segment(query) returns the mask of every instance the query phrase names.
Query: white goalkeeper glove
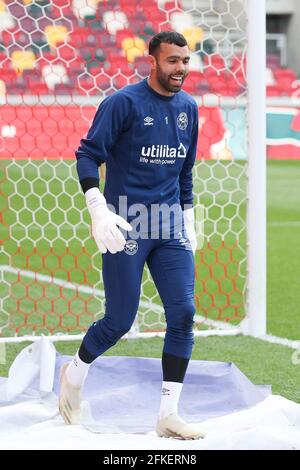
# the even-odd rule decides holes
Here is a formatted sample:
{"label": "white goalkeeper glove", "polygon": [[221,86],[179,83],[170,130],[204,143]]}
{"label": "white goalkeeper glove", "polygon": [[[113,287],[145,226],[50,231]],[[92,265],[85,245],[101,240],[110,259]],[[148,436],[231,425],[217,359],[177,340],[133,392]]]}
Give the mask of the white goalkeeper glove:
{"label": "white goalkeeper glove", "polygon": [[196,236],[195,225],[194,208],[190,208],[183,211],[184,224],[186,231],[186,233],[191,245],[194,256],[196,251],[197,245],[197,238]]}
{"label": "white goalkeeper glove", "polygon": [[126,241],[122,233],[117,226],[127,231],[133,230],[132,229],[131,225],[120,216],[109,210],[106,203],[105,197],[100,192],[98,188],[94,187],[88,190],[87,190],[85,194],[87,207],[91,216],[92,228],[92,233],[96,243],[101,253],[105,253],[108,251],[113,254],[123,250],[126,243]]}

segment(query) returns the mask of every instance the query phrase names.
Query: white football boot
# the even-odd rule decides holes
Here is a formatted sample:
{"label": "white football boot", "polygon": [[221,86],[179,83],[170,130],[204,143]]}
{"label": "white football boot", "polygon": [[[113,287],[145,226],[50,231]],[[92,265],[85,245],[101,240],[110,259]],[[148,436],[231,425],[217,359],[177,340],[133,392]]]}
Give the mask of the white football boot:
{"label": "white football boot", "polygon": [[199,424],[191,424],[187,423],[181,418],[176,414],[171,414],[163,418],[158,418],[156,429],[156,431],[159,437],[171,437],[186,440],[192,440],[197,439],[204,438],[206,434],[203,430]]}
{"label": "white football boot", "polygon": [[69,382],[68,381],[66,375],[66,370],[69,364],[67,363],[62,366],[60,373],[60,381],[59,404],[59,410],[66,424],[80,424],[80,417],[81,411],[80,407],[82,399],[82,387],[76,387]]}

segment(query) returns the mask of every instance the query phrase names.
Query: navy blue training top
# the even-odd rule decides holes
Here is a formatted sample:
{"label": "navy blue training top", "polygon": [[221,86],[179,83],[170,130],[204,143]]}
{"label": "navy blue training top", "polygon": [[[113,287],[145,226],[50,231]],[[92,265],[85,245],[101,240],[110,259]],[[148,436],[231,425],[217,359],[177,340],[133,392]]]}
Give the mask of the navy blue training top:
{"label": "navy blue training top", "polygon": [[145,79],[137,84],[129,85],[103,100],[100,104],[86,138],[81,140],[80,145],[76,153],[78,174],[80,182],[88,178],[99,179],[98,168],[102,163],[106,162],[106,177],[104,194],[108,203],[112,204],[118,213],[119,196],[127,196],[128,205],[140,203],[149,207],[153,204],[180,204],[182,208],[193,204],[192,168],[195,160],[198,134],[198,109],[195,100],[183,90],[169,97],[161,95],[152,89]]}

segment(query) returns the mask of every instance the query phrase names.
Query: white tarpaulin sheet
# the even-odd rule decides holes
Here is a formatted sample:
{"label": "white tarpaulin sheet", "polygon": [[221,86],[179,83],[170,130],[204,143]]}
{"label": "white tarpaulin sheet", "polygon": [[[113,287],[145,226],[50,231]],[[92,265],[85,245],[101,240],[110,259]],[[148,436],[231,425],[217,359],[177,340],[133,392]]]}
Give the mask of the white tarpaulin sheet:
{"label": "white tarpaulin sheet", "polygon": [[254,386],[233,363],[202,361],[190,361],[180,401],[180,416],[191,422],[200,422],[207,435],[205,439],[194,441],[183,441],[176,439],[164,439],[157,437],[154,430],[160,400],[161,382],[161,359],[125,357],[100,357],[92,365],[85,385],[82,424],[77,426],[66,426],[59,414],[57,406],[58,380],[60,366],[71,358],[57,355],[54,346],[47,339],[43,339],[23,349],[10,368],[8,379],[1,379],[0,388],[0,449],[102,449],[106,450],[171,449],[181,450],[214,449],[300,449],[300,405],[279,396],[271,395],[268,388]]}

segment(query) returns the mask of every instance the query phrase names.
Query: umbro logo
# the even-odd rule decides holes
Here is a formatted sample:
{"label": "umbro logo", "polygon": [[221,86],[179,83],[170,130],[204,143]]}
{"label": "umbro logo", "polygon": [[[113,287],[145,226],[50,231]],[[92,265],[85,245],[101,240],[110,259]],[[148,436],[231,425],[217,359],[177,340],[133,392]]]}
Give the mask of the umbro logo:
{"label": "umbro logo", "polygon": [[148,116],[144,118],[144,125],[147,126],[151,126],[155,123],[153,123],[154,120],[155,119],[149,116]]}

